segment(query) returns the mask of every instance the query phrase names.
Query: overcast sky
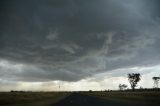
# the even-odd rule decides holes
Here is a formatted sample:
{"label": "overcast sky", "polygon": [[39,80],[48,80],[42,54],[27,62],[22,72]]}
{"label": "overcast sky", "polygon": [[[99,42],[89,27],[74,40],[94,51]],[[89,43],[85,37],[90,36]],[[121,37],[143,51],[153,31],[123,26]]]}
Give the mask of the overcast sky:
{"label": "overcast sky", "polygon": [[153,87],[152,76],[159,76],[160,72],[160,14],[160,0],[1,0],[0,3],[0,90],[59,90],[58,85],[62,85],[61,90],[85,90],[92,89],[96,90],[107,89],[118,89],[118,83],[124,83],[129,86],[127,78],[128,73],[138,72],[142,75],[142,79],[138,86],[147,87]]}

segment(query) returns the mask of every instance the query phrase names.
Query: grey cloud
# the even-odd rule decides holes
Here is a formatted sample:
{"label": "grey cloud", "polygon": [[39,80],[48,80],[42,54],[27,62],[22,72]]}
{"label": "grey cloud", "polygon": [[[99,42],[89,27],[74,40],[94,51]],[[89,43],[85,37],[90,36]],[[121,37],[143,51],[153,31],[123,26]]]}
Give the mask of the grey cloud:
{"label": "grey cloud", "polygon": [[[17,0],[13,1],[9,0],[2,0],[0,4],[0,29],[0,59],[15,63],[24,65],[21,72],[16,71],[16,69],[10,69],[14,70],[12,74],[15,80],[36,81],[56,80],[75,81],[100,73],[120,68],[136,66],[141,66],[151,64],[159,64],[160,55],[158,54],[159,50],[159,34],[160,28],[158,8],[158,0],[149,1],[151,0],[136,0],[132,1],[126,0],[100,0],[102,1],[95,0],[89,1],[83,0],[79,1],[71,0],[31,0],[23,1],[25,0]],[[7,75],[11,75],[9,70],[5,73],[1,71],[5,77]]]}

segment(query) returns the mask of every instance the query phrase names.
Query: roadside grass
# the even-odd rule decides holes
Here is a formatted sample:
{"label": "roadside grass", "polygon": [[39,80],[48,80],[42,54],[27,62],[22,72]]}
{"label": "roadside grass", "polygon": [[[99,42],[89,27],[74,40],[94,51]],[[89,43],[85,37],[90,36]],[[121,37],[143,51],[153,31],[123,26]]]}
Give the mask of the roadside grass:
{"label": "roadside grass", "polygon": [[63,92],[0,92],[0,106],[26,106],[24,105],[29,106],[44,106],[45,103],[45,106],[50,105],[48,104],[52,104],[56,102],[57,102],[62,99],[69,95],[71,93]]}
{"label": "roadside grass", "polygon": [[159,105],[160,103],[160,92],[158,91],[149,91],[133,92],[128,92],[122,91],[124,92],[119,91],[113,92],[115,91],[107,92],[98,92],[94,91],[96,92],[87,92],[83,93],[86,94],[90,96],[100,97],[101,98],[112,101],[120,102],[125,104],[136,105],[146,105],[144,106],[149,105],[149,106],[152,105]]}

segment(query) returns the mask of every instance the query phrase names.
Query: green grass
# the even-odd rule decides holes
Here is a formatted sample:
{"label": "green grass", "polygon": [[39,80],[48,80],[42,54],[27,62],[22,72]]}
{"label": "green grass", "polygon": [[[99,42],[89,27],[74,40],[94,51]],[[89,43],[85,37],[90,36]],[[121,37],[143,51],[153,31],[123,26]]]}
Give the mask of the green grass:
{"label": "green grass", "polygon": [[11,106],[22,106],[20,105],[25,106],[25,105],[28,106],[43,106],[45,103],[45,105],[50,104],[57,102],[61,99],[69,95],[71,93],[59,92],[0,92],[0,106],[2,105]]}

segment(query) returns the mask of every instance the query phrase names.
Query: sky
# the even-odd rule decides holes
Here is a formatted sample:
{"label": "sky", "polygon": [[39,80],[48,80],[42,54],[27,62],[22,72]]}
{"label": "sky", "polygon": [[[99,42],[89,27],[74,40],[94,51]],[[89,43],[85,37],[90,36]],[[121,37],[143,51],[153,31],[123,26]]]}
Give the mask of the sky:
{"label": "sky", "polygon": [[127,77],[128,73],[141,73],[141,80],[138,84],[137,88],[141,87],[148,88],[153,88],[153,83],[152,76],[160,76],[160,17],[160,0],[90,0],[14,0],[0,0],[0,91],[21,90],[44,91],[73,90],[71,91],[82,90],[94,90],[117,89],[119,84],[127,84],[129,89],[130,87]]}

